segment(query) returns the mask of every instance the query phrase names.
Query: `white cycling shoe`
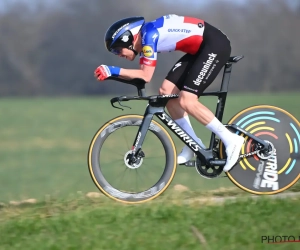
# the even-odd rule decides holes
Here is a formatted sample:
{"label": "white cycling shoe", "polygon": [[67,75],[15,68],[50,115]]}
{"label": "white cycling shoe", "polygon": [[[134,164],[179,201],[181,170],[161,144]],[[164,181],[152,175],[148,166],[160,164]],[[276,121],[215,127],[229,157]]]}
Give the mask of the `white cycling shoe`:
{"label": "white cycling shoe", "polygon": [[[182,150],[180,154],[177,157],[177,164],[183,164],[192,159],[195,155],[193,151],[186,145],[185,145]],[[206,148],[205,146],[199,138],[200,141],[198,141],[199,145],[203,148],[205,149]]]}
{"label": "white cycling shoe", "polygon": [[226,163],[223,169],[224,172],[227,172],[232,169],[232,168],[236,163],[239,158],[240,152],[242,147],[244,143],[244,137],[239,136],[237,135],[233,135],[236,137],[226,148],[226,152],[227,158]]}

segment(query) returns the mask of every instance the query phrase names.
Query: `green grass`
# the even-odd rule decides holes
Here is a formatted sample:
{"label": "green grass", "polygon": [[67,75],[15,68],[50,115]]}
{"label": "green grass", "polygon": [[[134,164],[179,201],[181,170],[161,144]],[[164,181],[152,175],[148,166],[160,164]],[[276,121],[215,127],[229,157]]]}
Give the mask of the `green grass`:
{"label": "green grass", "polygon": [[[1,140],[0,147],[0,201],[4,202],[28,198],[42,199],[47,195],[58,197],[66,197],[79,191],[84,193],[97,190],[89,175],[87,165],[87,153],[90,141],[101,125],[115,116],[132,113],[143,114],[147,103],[134,101],[125,103],[131,105],[132,110],[121,111],[111,107],[107,97],[80,98],[34,98],[30,99],[4,98],[0,99],[0,136]],[[254,93],[240,95],[228,95],[224,117],[224,123],[237,112],[251,105],[260,104],[276,105],[285,109],[300,119],[299,106],[299,93],[293,93],[265,95]],[[182,184],[197,192],[203,193],[207,190],[223,187],[234,187],[232,183],[226,178],[207,180],[200,177],[193,168],[185,168],[179,166],[172,185]],[[211,133],[191,118],[194,129],[207,146]],[[214,111],[216,103],[216,97],[204,97],[200,100]],[[183,144],[176,138],[172,136],[175,141],[179,153]]]}
{"label": "green grass", "polygon": [[300,199],[271,200],[266,198],[257,200],[244,199],[236,202],[227,202],[222,206],[215,204],[194,203],[182,205],[181,200],[165,202],[154,201],[150,203],[134,206],[124,205],[103,199],[74,198],[64,201],[47,200],[42,203],[27,207],[5,207],[0,210],[0,249],[10,250],[25,249],[35,250],[36,249],[50,250],[61,249],[91,249],[111,250],[116,249],[129,250],[174,249],[178,250],[209,249],[223,250],[246,249],[299,249],[299,243],[289,243],[270,245],[262,242],[262,236],[292,236],[299,237],[299,225],[298,220]]}

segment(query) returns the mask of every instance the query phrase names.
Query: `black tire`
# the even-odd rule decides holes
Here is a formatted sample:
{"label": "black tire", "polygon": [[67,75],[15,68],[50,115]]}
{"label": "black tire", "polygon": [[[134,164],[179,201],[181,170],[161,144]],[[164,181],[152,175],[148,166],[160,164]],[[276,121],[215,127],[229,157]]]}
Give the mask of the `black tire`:
{"label": "black tire", "polygon": [[[264,140],[270,141],[274,145],[276,152],[272,158],[265,160],[256,155],[253,155],[246,158],[242,158],[230,171],[226,173],[229,178],[235,185],[244,190],[251,193],[261,195],[277,194],[286,190],[296,183],[300,177],[300,123],[293,115],[282,109],[274,106],[264,105],[258,105],[249,107],[241,111],[231,118],[228,124],[235,124],[246,131]],[[253,151],[257,143],[241,133],[245,138],[245,143],[240,154],[246,154]],[[220,158],[226,158],[225,146],[220,141]],[[231,131],[238,134],[241,132],[233,131]],[[230,130],[234,129],[229,127]]]}
{"label": "black tire", "polygon": [[[90,174],[93,181],[99,190],[105,195],[113,200],[125,203],[134,204],[149,201],[159,196],[167,189],[174,177],[177,165],[176,150],[174,143],[168,132],[158,123],[153,119],[146,136],[147,137],[149,132],[153,133],[158,139],[160,141],[165,152],[165,166],[161,177],[157,182],[152,184],[151,188],[141,192],[136,193],[119,190],[111,185],[104,176],[101,170],[100,158],[100,152],[104,143],[108,136],[118,130],[118,131],[124,127],[133,126],[140,126],[143,116],[137,115],[124,115],[115,118],[109,121],[98,130],[91,141],[88,153],[88,165]],[[130,138],[132,144],[135,138]],[[126,166],[124,161],[122,167]],[[147,157],[147,152],[145,157]]]}

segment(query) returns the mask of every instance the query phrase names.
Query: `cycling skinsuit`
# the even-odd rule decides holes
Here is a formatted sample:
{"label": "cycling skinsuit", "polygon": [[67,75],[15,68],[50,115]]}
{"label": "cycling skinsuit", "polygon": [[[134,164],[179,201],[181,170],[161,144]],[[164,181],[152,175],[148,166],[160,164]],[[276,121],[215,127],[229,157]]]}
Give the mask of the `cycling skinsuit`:
{"label": "cycling skinsuit", "polygon": [[143,50],[140,54],[140,64],[152,66],[156,66],[157,54],[161,52],[181,51],[186,53],[183,57],[179,59],[169,72],[166,78],[177,86],[177,88],[200,96],[203,92],[213,81],[229,58],[231,51],[230,42],[226,35],[216,28],[201,19],[191,17],[174,15],[163,16],[151,22],[146,23],[142,28],[141,33]]}

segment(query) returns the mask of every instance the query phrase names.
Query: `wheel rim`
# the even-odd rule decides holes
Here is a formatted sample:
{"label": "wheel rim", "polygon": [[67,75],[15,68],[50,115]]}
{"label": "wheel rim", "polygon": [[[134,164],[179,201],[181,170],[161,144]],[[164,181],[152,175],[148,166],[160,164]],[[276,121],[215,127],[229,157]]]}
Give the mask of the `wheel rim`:
{"label": "wheel rim", "polygon": [[[110,198],[120,202],[134,204],[149,201],[159,196],[170,184],[175,174],[177,165],[176,164],[176,148],[170,136],[164,128],[160,124],[153,120],[147,133],[151,133],[150,130],[161,139],[164,147],[168,151],[166,168],[164,169],[162,177],[150,188],[144,192],[137,193],[129,192],[124,192],[115,188],[106,181],[98,167],[99,165],[97,161],[99,157],[97,156],[101,149],[101,142],[109,130],[109,133],[113,132],[116,128],[109,125],[114,124],[124,124],[116,127],[128,126],[130,124],[136,126],[135,136],[138,127],[141,123],[143,117],[138,115],[126,115],[124,116],[117,117],[104,125],[98,130],[90,144],[88,158],[89,172],[95,184],[99,189],[103,193]],[[128,150],[128,146],[122,156],[123,166],[124,164],[124,155]],[[133,144],[133,141],[129,142]],[[125,125],[124,123],[129,123]]]}

